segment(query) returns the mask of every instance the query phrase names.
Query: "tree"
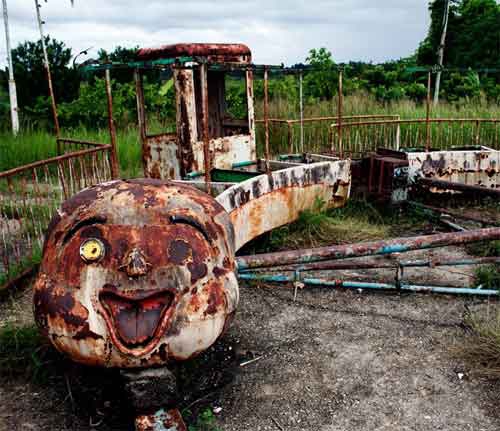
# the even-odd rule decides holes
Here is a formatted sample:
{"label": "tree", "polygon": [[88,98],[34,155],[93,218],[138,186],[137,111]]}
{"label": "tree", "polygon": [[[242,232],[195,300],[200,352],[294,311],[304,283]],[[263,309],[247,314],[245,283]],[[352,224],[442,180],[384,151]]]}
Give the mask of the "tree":
{"label": "tree", "polygon": [[318,49],[311,49],[306,60],[307,65],[311,67],[312,71],[305,76],[304,82],[305,92],[306,96],[327,100],[332,98],[337,93],[338,73],[335,69],[335,63],[332,56],[332,53],[325,48],[320,48]]}
{"label": "tree", "polygon": [[[12,52],[14,71],[18,85],[18,93],[19,104],[21,108],[34,105],[38,97],[45,97],[48,95],[46,74],[43,62],[43,54],[41,40],[34,42],[27,41],[17,46]],[[56,100],[62,102],[72,100],[78,96],[79,80],[78,72],[69,66],[72,58],[72,53],[71,49],[65,46],[64,42],[52,39],[47,35],[45,39],[53,80],[54,89]]]}

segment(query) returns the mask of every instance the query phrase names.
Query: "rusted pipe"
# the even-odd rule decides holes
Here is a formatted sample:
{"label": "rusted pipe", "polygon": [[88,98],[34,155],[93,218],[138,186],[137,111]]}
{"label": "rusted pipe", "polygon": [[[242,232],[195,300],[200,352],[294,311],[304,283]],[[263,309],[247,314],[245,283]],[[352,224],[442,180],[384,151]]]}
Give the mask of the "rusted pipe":
{"label": "rusted pipe", "polygon": [[113,105],[111,83],[110,74],[110,70],[106,68],[105,75],[105,80],[107,100],[108,118],[108,124],[110,136],[110,144],[111,142],[110,154],[111,174],[113,179],[119,178],[119,166],[117,152],[117,143],[116,130],[113,115]]}
{"label": "rusted pipe", "polygon": [[210,152],[209,123],[209,119],[208,117],[209,113],[208,92],[208,69],[206,63],[202,63],[200,67],[202,100],[202,124],[203,144],[204,162],[205,178],[207,193],[211,194],[211,182],[210,171],[211,167]]}
{"label": "rusted pipe", "polygon": [[435,248],[452,245],[458,245],[487,240],[500,240],[500,228],[488,228],[455,233],[449,233],[376,241],[353,244],[322,247],[318,248],[269,253],[249,256],[237,257],[238,269],[271,267],[281,265],[307,263],[335,259],[366,256],[383,255],[406,252],[415,250]]}
{"label": "rusted pipe", "polygon": [[443,190],[452,190],[480,194],[484,196],[500,197],[500,189],[469,185],[461,183],[452,182],[440,180],[429,178],[418,178],[418,184],[428,187],[434,187]]}
{"label": "rusted pipe", "polygon": [[[485,257],[481,258],[457,259],[435,259],[407,261],[393,261],[369,260],[342,262],[334,260],[315,262],[307,264],[291,265],[285,265],[262,269],[263,271],[275,273],[278,272],[287,272],[328,271],[350,270],[369,269],[395,269],[399,267],[406,268],[414,268],[427,267],[429,268],[447,266],[463,266],[493,264],[500,264],[500,257]],[[250,273],[255,273],[259,270],[242,270],[239,274]]]}
{"label": "rusted pipe", "polygon": [[147,127],[145,109],[144,93],[143,86],[143,80],[142,75],[139,69],[134,69],[134,77],[136,89],[137,116],[138,120],[139,135],[142,148],[142,161],[144,174],[146,175],[148,162],[146,156],[148,153],[147,140],[146,142]]}
{"label": "rusted pipe", "polygon": [[270,158],[270,154],[269,131],[269,106],[268,83],[268,69],[266,66],[264,69],[264,112],[265,134],[265,163],[266,173],[269,174],[270,172],[270,166],[269,162]]}

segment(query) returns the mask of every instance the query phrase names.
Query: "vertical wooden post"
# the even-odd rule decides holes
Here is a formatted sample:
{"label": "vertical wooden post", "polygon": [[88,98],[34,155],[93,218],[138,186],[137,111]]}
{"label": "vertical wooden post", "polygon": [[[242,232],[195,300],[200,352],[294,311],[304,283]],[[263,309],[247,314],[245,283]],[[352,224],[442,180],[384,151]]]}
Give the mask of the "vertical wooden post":
{"label": "vertical wooden post", "polygon": [[339,70],[338,89],[338,109],[337,116],[338,116],[337,120],[338,134],[339,152],[339,156],[342,160],[343,156],[343,140],[342,131],[343,133],[342,127],[343,105],[343,74],[342,70]]}
{"label": "vertical wooden post", "polygon": [[202,132],[203,142],[204,164],[205,176],[206,190],[209,195],[211,192],[211,171],[210,149],[209,126],[209,121],[208,84],[208,68],[206,63],[200,64],[202,103]]}
{"label": "vertical wooden post", "polygon": [[48,82],[49,92],[50,97],[56,135],[57,143],[57,150],[59,155],[61,153],[61,149],[59,141],[60,137],[60,129],[58,117],[57,108],[53,87],[51,74],[49,61],[43,32],[43,24],[40,13],[40,6],[37,0],[35,0],[35,5],[42,47],[44,58],[44,65],[46,72]]}
{"label": "vertical wooden post", "polygon": [[294,153],[293,144],[293,124],[291,121],[287,121],[287,138],[288,146],[290,154],[292,154]]}
{"label": "vertical wooden post", "polygon": [[431,148],[431,132],[430,121],[431,99],[431,71],[429,71],[428,74],[427,90],[426,107],[426,142],[425,146],[426,152],[429,152]]}
{"label": "vertical wooden post", "polygon": [[265,161],[266,173],[270,173],[270,153],[269,130],[269,105],[268,82],[268,69],[267,65],[264,69],[264,113],[265,135]]}
{"label": "vertical wooden post", "polygon": [[105,79],[107,99],[108,117],[108,123],[110,136],[111,146],[110,158],[111,164],[111,170],[112,178],[115,179],[119,177],[119,168],[117,152],[117,145],[116,130],[113,117],[113,108],[112,95],[110,74],[110,70],[106,68],[105,73]]}

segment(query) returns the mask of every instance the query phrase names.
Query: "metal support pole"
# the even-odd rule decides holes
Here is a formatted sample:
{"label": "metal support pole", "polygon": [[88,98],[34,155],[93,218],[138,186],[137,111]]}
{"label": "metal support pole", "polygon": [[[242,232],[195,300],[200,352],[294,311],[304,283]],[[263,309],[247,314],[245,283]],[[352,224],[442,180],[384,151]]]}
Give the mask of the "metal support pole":
{"label": "metal support pole", "polygon": [[237,257],[238,269],[270,267],[280,265],[307,263],[335,259],[368,256],[382,255],[434,248],[452,245],[460,245],[475,242],[500,239],[500,227],[481,229],[468,231],[421,236],[343,245],[270,253],[248,256]]}
{"label": "metal support pole", "polygon": [[112,178],[115,179],[119,177],[119,166],[117,152],[117,145],[116,130],[113,115],[113,107],[112,94],[110,74],[110,70],[106,68],[105,75],[105,79],[107,99],[108,117],[108,122],[110,137],[111,147],[110,156],[111,166],[111,170]]}
{"label": "metal support pole", "polygon": [[266,173],[270,173],[270,153],[269,130],[269,105],[268,82],[268,69],[266,66],[264,69],[264,113],[265,135],[265,163]]}
{"label": "metal support pole", "polygon": [[9,91],[10,105],[11,115],[12,131],[14,136],[18,135],[19,129],[19,122],[18,111],[17,94],[16,85],[14,77],[12,56],[10,43],[10,39],[8,19],[8,15],[7,0],[3,0],[3,13],[5,30],[6,40],[6,45],[7,55],[9,74]]}
{"label": "metal support pole", "polygon": [[202,63],[200,67],[201,81],[202,105],[202,124],[203,146],[204,159],[205,181],[208,195],[211,193],[211,178],[210,173],[211,169],[210,150],[209,125],[209,121],[208,84],[208,68],[206,63]]}
{"label": "metal support pole", "polygon": [[304,152],[304,113],[303,92],[303,74],[302,69],[299,73],[299,88],[300,110],[300,150],[303,154]]}
{"label": "metal support pole", "polygon": [[425,146],[426,152],[429,152],[431,148],[431,126],[430,121],[431,99],[431,72],[429,72],[428,75],[427,89],[426,108],[426,144]]}
{"label": "metal support pole", "polygon": [[[40,6],[37,0],[35,0],[35,5],[38,24],[40,34],[43,53],[44,59],[44,65],[46,72],[48,83],[49,94],[51,99],[51,104],[56,135],[56,139],[60,139],[60,129],[58,117],[57,108],[53,87],[51,74],[49,60],[46,47],[45,42],[43,31],[43,24],[40,13]],[[61,151],[59,142],[57,144],[58,148],[57,148],[59,155]]]}
{"label": "metal support pole", "polygon": [[342,70],[339,71],[338,90],[338,105],[337,120],[338,134],[339,152],[339,156],[342,160],[343,156],[343,142],[342,127],[343,105],[343,74]]}
{"label": "metal support pole", "polygon": [[449,18],[449,0],[445,0],[445,8],[443,18],[443,26],[442,31],[438,53],[438,62],[439,68],[437,72],[435,85],[434,100],[434,106],[437,106],[439,101],[440,84],[441,82],[442,69],[444,58],[444,53],[446,38],[447,31]]}
{"label": "metal support pole", "polygon": [[142,75],[139,69],[134,69],[134,77],[136,89],[137,117],[139,131],[139,135],[142,148],[142,160],[144,176],[147,177],[147,161],[146,157],[147,151],[147,127],[146,118],[144,97],[143,82]]}

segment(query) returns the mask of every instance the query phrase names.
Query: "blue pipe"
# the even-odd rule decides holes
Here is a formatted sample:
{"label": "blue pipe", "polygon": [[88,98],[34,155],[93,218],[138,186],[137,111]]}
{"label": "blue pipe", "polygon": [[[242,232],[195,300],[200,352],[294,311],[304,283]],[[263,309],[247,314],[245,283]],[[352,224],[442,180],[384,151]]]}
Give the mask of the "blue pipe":
{"label": "blue pipe", "polygon": [[[485,296],[499,296],[498,290],[484,290],[480,288],[467,288],[447,287],[427,285],[415,285],[402,283],[399,288],[393,284],[335,280],[326,280],[314,278],[304,278],[299,281],[307,285],[315,286],[338,287],[352,289],[368,289],[391,290],[400,290],[405,291],[450,294],[480,295]],[[282,283],[287,283],[297,281],[296,277],[281,275],[264,275],[252,273],[244,273],[238,275],[239,279],[243,280],[260,281]]]}

